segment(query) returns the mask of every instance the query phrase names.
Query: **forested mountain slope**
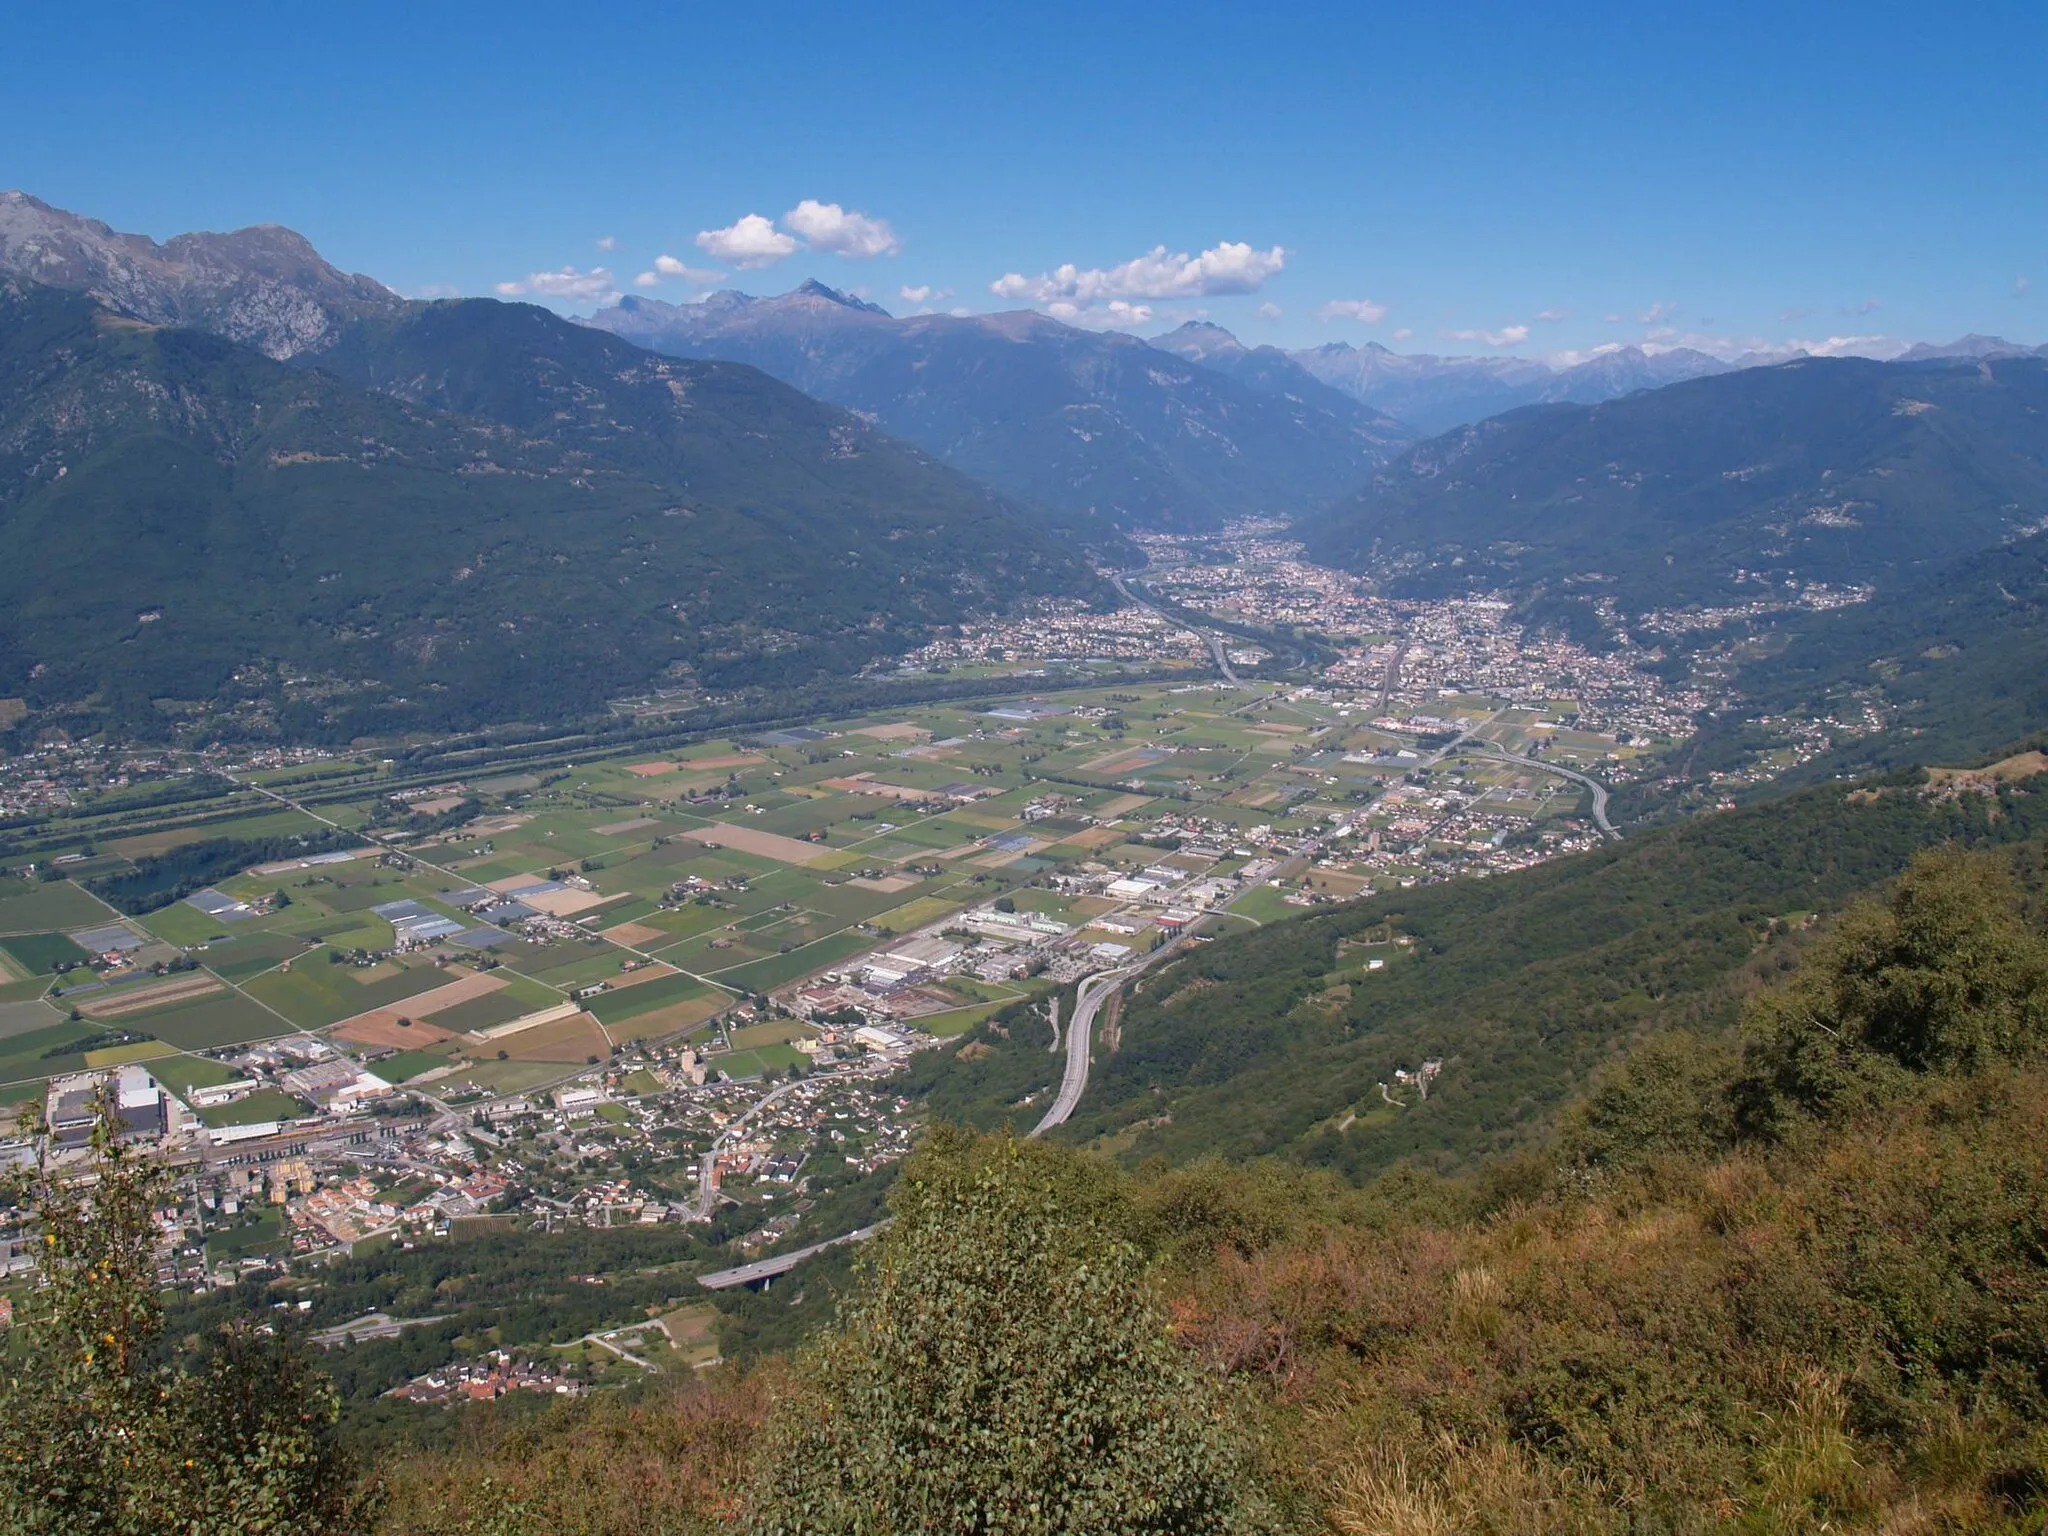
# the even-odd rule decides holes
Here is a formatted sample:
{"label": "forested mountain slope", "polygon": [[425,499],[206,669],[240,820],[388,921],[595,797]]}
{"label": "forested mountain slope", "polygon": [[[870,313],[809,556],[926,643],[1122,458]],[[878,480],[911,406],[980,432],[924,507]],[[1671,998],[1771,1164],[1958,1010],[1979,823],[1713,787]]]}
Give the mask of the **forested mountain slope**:
{"label": "forested mountain slope", "polygon": [[523,417],[524,428],[425,408],[195,332],[141,325],[74,294],[16,283],[0,293],[0,688],[39,707],[90,700],[127,729],[150,730],[162,716],[151,700],[266,699],[299,738],[591,713],[613,694],[681,670],[714,686],[778,685],[844,672],[917,641],[926,627],[1041,593],[1096,595],[1102,588],[1084,560],[1008,503],[851,418],[746,368],[674,362],[623,349],[608,398],[559,425],[559,409],[512,377],[518,411],[483,384],[418,390]]}
{"label": "forested mountain slope", "polygon": [[1302,524],[1310,554],[1328,563],[1406,572],[1401,585],[1419,592],[1502,586],[1612,598],[1623,612],[1767,596],[1806,582],[1898,584],[2037,526],[2048,516],[2048,360],[2011,358],[1902,364],[1817,358],[1694,380],[1592,406],[1544,406],[1513,412],[1423,443],[1378,475],[1363,492]]}

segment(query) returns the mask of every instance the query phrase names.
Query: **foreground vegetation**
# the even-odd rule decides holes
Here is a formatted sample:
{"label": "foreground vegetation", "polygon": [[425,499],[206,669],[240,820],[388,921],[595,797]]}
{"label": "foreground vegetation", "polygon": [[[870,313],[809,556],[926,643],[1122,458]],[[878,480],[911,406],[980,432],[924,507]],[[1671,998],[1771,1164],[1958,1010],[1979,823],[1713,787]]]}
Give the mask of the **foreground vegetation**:
{"label": "foreground vegetation", "polygon": [[[518,1414],[474,1413],[452,1450],[384,1457],[347,1501],[285,1529],[480,1532],[1297,1529],[1351,1532],[2036,1531],[2048,1508],[2048,944],[2041,934],[2042,847],[2032,844],[1924,855],[1901,880],[1813,936],[1795,970],[1748,1001],[1739,1030],[1661,1031],[1602,1073],[1551,1143],[1453,1181],[1405,1166],[1363,1187],[1295,1162],[1123,1167],[1083,1153],[942,1131],[912,1161],[838,1323],[788,1361]],[[106,1426],[167,1411],[116,1391],[94,1331],[148,1333],[147,1279],[133,1249],[80,1254],[131,1310],[90,1311],[76,1287],[51,1286],[26,1332],[38,1368],[13,1374],[0,1420],[67,1432],[79,1393]],[[0,1467],[13,1529],[36,1529],[59,1467],[13,1440]],[[170,1418],[196,1487],[250,1443],[205,1420]],[[307,1396],[282,1442],[327,1457],[322,1399]],[[145,1214],[102,1177],[97,1232],[138,1231]],[[191,1370],[144,1376],[164,1403],[212,1400]],[[204,1512],[186,1526],[78,1525],[76,1529],[249,1529]],[[102,1453],[95,1488],[128,1488],[129,1465]],[[54,1235],[71,1207],[43,1195]]]}

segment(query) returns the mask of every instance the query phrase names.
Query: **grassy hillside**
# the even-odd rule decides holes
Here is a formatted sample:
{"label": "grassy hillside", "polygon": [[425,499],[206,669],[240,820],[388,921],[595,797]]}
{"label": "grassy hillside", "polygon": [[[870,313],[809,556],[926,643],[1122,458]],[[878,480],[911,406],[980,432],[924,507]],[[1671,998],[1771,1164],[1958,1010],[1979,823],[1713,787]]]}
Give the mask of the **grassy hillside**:
{"label": "grassy hillside", "polygon": [[802,685],[914,643],[926,627],[1042,592],[1094,594],[1098,583],[1080,556],[1033,527],[1015,508],[851,419],[748,370],[645,361],[645,376],[618,385],[630,417],[601,402],[570,432],[541,429],[560,402],[538,401],[531,429],[406,404],[321,372],[296,370],[210,336],[118,320],[78,296],[18,286],[0,292],[0,685],[39,708],[88,701],[129,730],[149,730],[166,700],[192,707],[259,699],[299,739],[591,714],[613,693],[677,672],[716,687]]}

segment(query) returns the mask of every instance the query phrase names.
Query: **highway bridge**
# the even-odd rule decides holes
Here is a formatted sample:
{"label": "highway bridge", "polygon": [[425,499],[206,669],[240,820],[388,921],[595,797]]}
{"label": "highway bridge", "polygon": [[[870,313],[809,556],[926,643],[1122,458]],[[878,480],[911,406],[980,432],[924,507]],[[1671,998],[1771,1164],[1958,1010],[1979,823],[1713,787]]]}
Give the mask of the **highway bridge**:
{"label": "highway bridge", "polygon": [[759,1285],[787,1272],[817,1253],[841,1244],[863,1241],[885,1229],[890,1223],[885,1220],[826,1241],[780,1255],[697,1277],[700,1286],[714,1291],[741,1285]]}

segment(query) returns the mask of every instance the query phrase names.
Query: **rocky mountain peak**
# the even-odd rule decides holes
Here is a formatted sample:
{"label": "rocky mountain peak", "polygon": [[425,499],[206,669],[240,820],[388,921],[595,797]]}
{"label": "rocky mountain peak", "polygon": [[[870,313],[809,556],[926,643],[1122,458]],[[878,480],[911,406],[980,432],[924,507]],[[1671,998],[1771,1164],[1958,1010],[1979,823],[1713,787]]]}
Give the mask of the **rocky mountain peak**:
{"label": "rocky mountain peak", "polygon": [[22,191],[0,191],[0,273],[57,288],[84,292],[117,311],[152,323],[186,325],[211,331],[281,359],[326,348],[351,318],[396,312],[408,303],[369,277],[340,272],[297,232],[277,225],[261,225],[226,233],[185,233],[162,243],[56,208]]}

